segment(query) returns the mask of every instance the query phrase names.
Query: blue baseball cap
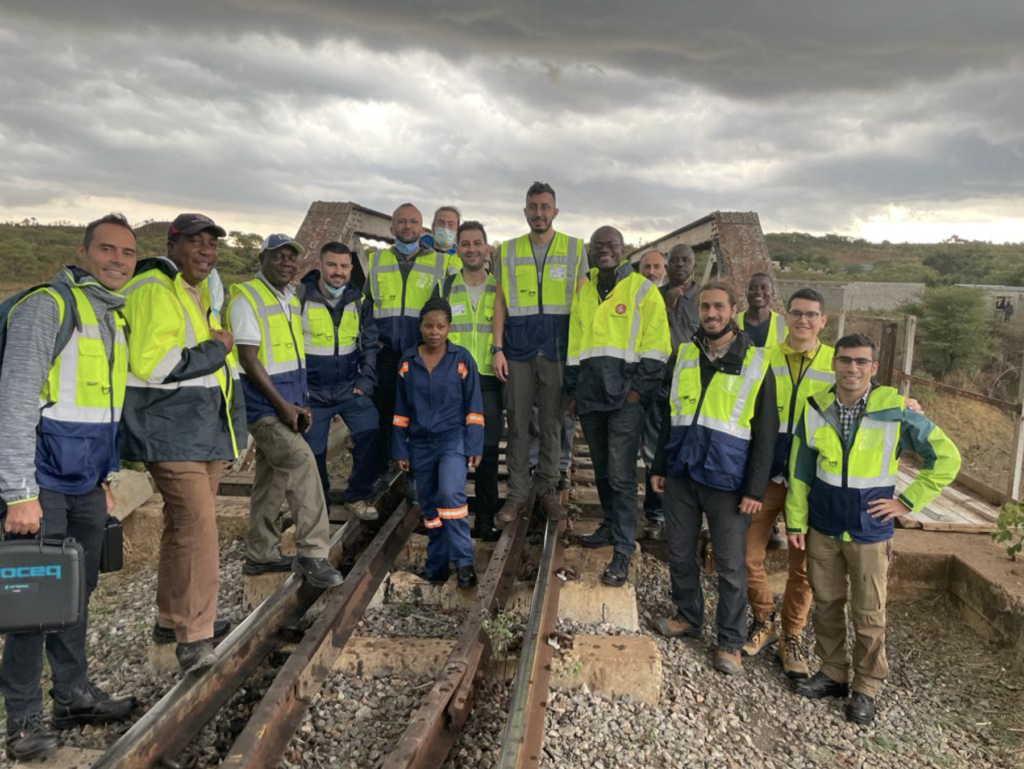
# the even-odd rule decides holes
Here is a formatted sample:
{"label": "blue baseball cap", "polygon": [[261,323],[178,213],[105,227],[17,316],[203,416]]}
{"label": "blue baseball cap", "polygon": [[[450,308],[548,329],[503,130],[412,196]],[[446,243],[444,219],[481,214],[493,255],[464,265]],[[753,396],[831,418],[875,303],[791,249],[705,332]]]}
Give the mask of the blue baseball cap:
{"label": "blue baseball cap", "polygon": [[298,255],[302,255],[305,250],[294,238],[282,233],[270,234],[262,243],[261,248],[261,253],[287,246],[294,248]]}

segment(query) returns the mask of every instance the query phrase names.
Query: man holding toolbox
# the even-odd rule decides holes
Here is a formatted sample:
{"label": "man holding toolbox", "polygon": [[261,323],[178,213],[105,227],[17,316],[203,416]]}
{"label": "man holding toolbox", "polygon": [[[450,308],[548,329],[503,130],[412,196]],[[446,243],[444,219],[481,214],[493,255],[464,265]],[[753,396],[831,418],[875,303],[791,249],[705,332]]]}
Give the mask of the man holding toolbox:
{"label": "man holding toolbox", "polygon": [[[126,219],[113,213],[88,225],[78,252],[78,265],[65,267],[51,286],[30,292],[9,312],[0,380],[0,421],[4,426],[4,439],[0,444],[0,490],[4,535],[44,536],[48,540],[73,538],[84,550],[85,603],[78,623],[55,632],[14,632],[7,634],[0,671],[0,686],[7,712],[6,755],[16,761],[40,759],[57,751],[59,735],[43,719],[41,680],[44,646],[52,672],[53,726],[57,729],[123,719],[138,705],[134,696],[114,699],[89,682],[86,647],[88,597],[97,584],[104,527],[113,502],[106,480],[119,466],[117,435],[127,376],[127,353],[120,290],[132,275],[136,264],[136,238]],[[8,627],[16,625],[17,597],[7,590],[1,622]]]}

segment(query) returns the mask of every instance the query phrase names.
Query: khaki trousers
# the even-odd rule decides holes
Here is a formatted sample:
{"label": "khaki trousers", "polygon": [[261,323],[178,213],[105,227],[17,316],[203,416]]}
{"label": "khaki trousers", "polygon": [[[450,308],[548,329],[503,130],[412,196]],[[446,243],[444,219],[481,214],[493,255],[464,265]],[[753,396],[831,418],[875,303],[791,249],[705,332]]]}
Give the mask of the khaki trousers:
{"label": "khaki trousers", "polygon": [[259,562],[279,560],[282,523],[281,507],[286,499],[295,522],[297,552],[300,557],[326,558],[328,554],[330,537],[327,508],[314,454],[301,434],[294,432],[275,416],[265,416],[247,426],[257,445],[247,541],[247,558]]}
{"label": "khaki trousers", "polygon": [[202,462],[179,461],[147,463],[147,468],[164,500],[162,534],[158,570],[156,599],[159,626],[174,629],[177,642],[189,642],[212,638],[214,620],[216,616],[219,581],[219,552],[215,500],[222,472],[222,461]]}
{"label": "khaki trousers", "polygon": [[[774,612],[774,596],[770,588],[764,563],[768,543],[779,515],[784,512],[787,489],[785,485],[770,481],[765,493],[761,511],[752,516],[751,525],[747,532],[747,583],[748,601],[755,616],[759,618],[768,618]],[[798,636],[806,625],[812,602],[812,592],[807,578],[806,551],[791,547],[788,550],[788,575],[783,597],[781,612],[783,633]]]}
{"label": "khaki trousers", "polygon": [[534,487],[539,498],[556,487],[559,480],[559,465],[561,454],[562,425],[565,402],[563,388],[565,362],[552,360],[538,354],[532,361],[509,361],[509,374],[505,389],[505,402],[508,425],[507,454],[506,458],[509,476],[508,499],[525,503],[530,491],[530,436],[529,431],[533,405],[537,405],[540,431],[538,464],[534,477]]}
{"label": "khaki trousers", "polygon": [[821,670],[833,680],[843,682],[848,680],[850,664],[847,654],[847,629],[846,606],[849,602],[855,634],[853,653],[853,690],[873,697],[877,696],[888,673],[885,645],[887,578],[891,549],[891,540],[875,543],[841,542],[811,529],[807,538],[808,575],[814,598],[814,627],[816,638],[815,651],[822,661]]}

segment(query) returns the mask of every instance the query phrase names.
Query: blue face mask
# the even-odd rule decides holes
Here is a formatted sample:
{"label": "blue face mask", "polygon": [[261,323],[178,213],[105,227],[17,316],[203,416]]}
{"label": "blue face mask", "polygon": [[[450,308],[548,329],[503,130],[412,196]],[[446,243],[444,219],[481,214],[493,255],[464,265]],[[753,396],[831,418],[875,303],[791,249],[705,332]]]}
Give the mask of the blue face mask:
{"label": "blue face mask", "polygon": [[337,299],[341,297],[346,288],[346,284],[336,288],[322,281],[321,286],[329,297],[333,299]]}
{"label": "blue face mask", "polygon": [[405,256],[410,256],[419,250],[420,245],[418,240],[414,241],[411,243],[405,243],[396,239],[396,240],[392,247]]}

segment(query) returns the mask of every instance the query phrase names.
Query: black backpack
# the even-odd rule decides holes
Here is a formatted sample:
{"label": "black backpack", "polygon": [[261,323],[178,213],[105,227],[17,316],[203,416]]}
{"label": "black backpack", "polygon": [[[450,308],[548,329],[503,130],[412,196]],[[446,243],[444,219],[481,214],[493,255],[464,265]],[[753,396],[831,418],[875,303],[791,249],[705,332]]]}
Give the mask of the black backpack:
{"label": "black backpack", "polygon": [[52,289],[63,299],[65,308],[62,321],[58,332],[51,363],[55,361],[69,341],[75,330],[81,330],[82,326],[70,286],[62,281],[56,281],[49,284],[41,284],[21,291],[0,303],[0,376],[2,376],[3,365],[8,331],[8,320],[13,309],[24,299],[30,295],[45,289]]}

